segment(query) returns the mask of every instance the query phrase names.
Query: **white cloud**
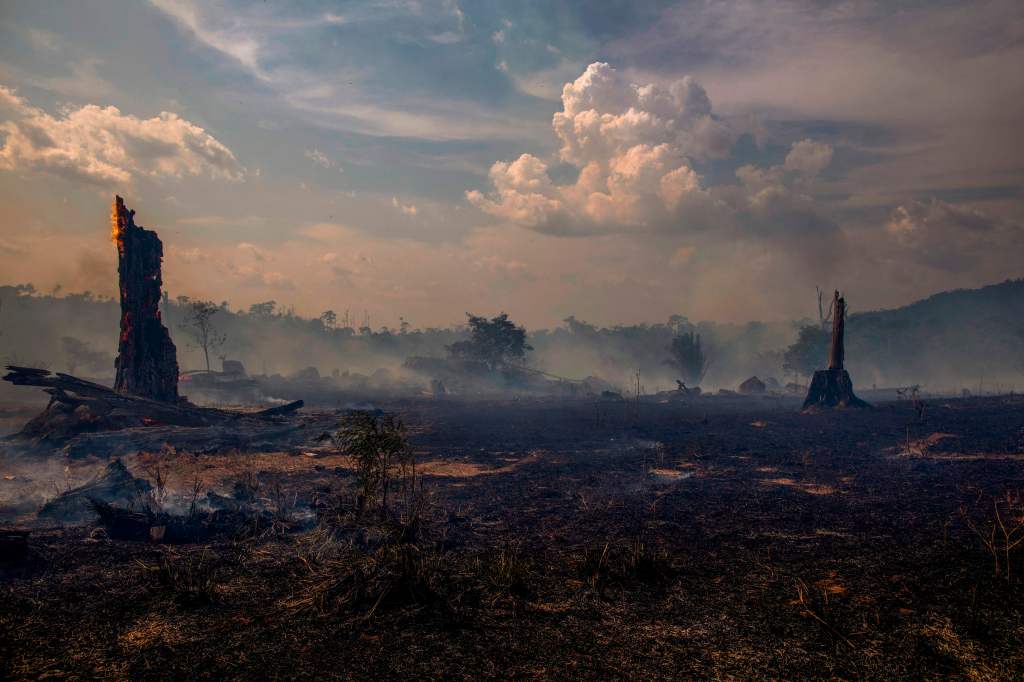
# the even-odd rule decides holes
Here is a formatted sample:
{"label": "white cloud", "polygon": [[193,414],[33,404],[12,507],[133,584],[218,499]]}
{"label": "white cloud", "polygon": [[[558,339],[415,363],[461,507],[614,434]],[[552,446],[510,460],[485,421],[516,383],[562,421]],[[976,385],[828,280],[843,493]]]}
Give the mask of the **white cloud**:
{"label": "white cloud", "polygon": [[259,54],[262,44],[238,22],[233,25],[220,26],[203,18],[198,10],[197,5],[187,0],[150,0],[152,5],[170,16],[193,33],[198,40],[212,48],[235,59],[260,80],[269,81],[269,75],[260,67]]}
{"label": "white cloud", "polygon": [[528,72],[520,72],[510,69],[503,60],[504,67],[500,69],[507,74],[517,89],[523,93],[541,99],[560,101],[564,84],[568,81],[572,81],[584,66],[580,63],[563,58],[554,67]]}
{"label": "white cloud", "polygon": [[1014,260],[1024,247],[1024,227],[1012,221],[999,219],[983,211],[971,207],[954,205],[937,199],[928,201],[911,201],[896,207],[885,225],[886,234],[905,260],[943,271],[954,272],[982,269],[982,264],[1008,257]]}
{"label": "white cloud", "polygon": [[[304,46],[315,29],[339,24],[380,23],[392,17],[402,27],[399,38],[422,44],[451,44],[464,40],[464,15],[456,2],[441,0],[430,2],[387,2],[365,7],[352,7],[351,15],[308,14],[290,4],[271,3],[229,8],[220,4],[190,0],[149,0],[153,5],[202,45],[221,54],[256,79],[288,105],[318,125],[372,136],[405,137],[436,140],[529,138],[533,132],[520,116],[511,115],[490,105],[428,93],[386,96],[364,85],[385,77],[373,62],[352,60],[332,65],[329,72],[304,60],[305,48],[293,49],[298,42]],[[385,30],[370,25],[367,30]]]}
{"label": "white cloud", "polygon": [[406,215],[413,216],[418,215],[418,209],[416,205],[412,204],[404,204],[397,199],[397,197],[392,197],[392,205],[402,213]]}
{"label": "white cloud", "polygon": [[858,194],[859,206],[889,207],[910,194],[921,196],[940,189],[1005,185],[1018,171],[1024,148],[1024,138],[1017,133],[1024,114],[1024,80],[1019,76],[1024,58],[1024,20],[1019,0],[976,0],[967,12],[956,2],[888,3],[863,0],[823,3],[806,0],[771,2],[736,0],[732,2],[672,2],[643,34],[630,33],[604,47],[604,55],[659,73],[670,73],[684,65],[704,82],[713,83],[716,109],[734,115],[754,114],[811,127],[824,120],[834,125],[835,134],[867,154],[854,159],[837,191]]}
{"label": "white cloud", "polygon": [[247,242],[242,242],[237,245],[238,250],[249,255],[257,261],[263,261],[268,260],[268,256],[266,252],[255,245]]}
{"label": "white cloud", "polygon": [[553,127],[563,145],[560,153],[562,160],[581,165],[595,159],[602,159],[638,144],[667,144],[676,155],[696,158],[722,157],[727,154],[734,136],[724,125],[712,117],[711,102],[701,85],[688,76],[671,83],[667,88],[654,84],[632,84],[606,63],[593,63],[575,81],[564,86],[562,94],[563,110],[554,114]]}
{"label": "white cloud", "polygon": [[[580,170],[573,184],[556,184],[545,161],[527,153],[512,162],[496,162],[490,170],[490,192],[467,191],[467,201],[493,216],[537,231],[567,235],[620,232],[677,234],[695,234],[713,231],[717,239],[775,241],[788,250],[809,256],[814,248],[831,248],[838,226],[821,203],[809,194],[816,182],[815,177],[831,163],[832,146],[806,139],[793,144],[783,164],[771,167],[744,166],[735,171],[739,183],[705,187],[691,160],[714,158],[727,154],[736,134],[714,117],[711,102],[701,85],[687,76],[666,86],[630,83],[607,64],[595,63],[562,90],[563,110],[554,114],[552,125],[562,143],[558,156]],[[671,262],[677,267],[685,263],[693,251],[683,251]]]}
{"label": "white cloud", "polygon": [[[330,169],[335,167],[336,163],[325,154],[315,147],[313,150],[305,150],[304,156],[315,164],[325,169]],[[342,170],[339,166],[337,170],[342,171]]]}
{"label": "white cloud", "polygon": [[143,119],[127,114],[112,106],[85,105],[77,109],[65,109],[57,118],[31,105],[8,88],[0,85],[0,106],[11,112],[11,117],[0,124],[0,128],[6,135],[0,154],[0,169],[44,172],[102,184],[130,182],[134,176],[175,177],[206,175],[217,178],[239,179],[244,171],[231,151],[202,128],[170,112],[162,112],[156,117]]}
{"label": "white cloud", "polygon": [[493,190],[486,195],[478,191],[467,192],[467,200],[490,214],[540,230],[566,233],[628,228],[655,228],[685,223],[687,210],[709,205],[711,198],[701,187],[699,178],[688,159],[722,156],[732,143],[733,134],[711,115],[711,103],[702,87],[690,78],[680,79],[666,88],[652,84],[637,85],[629,82],[606,63],[593,63],[575,81],[564,85],[562,96],[563,110],[554,114],[552,126],[562,143],[560,158],[580,169],[576,184],[556,186],[548,174],[548,164],[527,153],[512,162],[496,162],[489,171]]}
{"label": "white cloud", "polygon": [[818,174],[830,165],[833,155],[833,148],[829,145],[808,139],[804,139],[793,144],[791,150],[785,158],[784,166],[787,170],[794,171],[810,175]]}

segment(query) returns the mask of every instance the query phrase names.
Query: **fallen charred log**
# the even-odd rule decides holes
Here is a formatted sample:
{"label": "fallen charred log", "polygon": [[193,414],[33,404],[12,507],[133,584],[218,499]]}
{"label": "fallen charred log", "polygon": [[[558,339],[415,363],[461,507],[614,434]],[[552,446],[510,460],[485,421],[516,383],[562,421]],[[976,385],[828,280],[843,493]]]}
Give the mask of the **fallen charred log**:
{"label": "fallen charred log", "polygon": [[171,403],[120,393],[99,384],[61,373],[52,374],[47,370],[14,366],[8,366],[9,373],[2,378],[15,385],[40,387],[51,396],[50,403],[41,414],[27,423],[18,436],[49,441],[64,441],[83,433],[118,430],[135,427],[174,426],[197,427],[223,425],[245,421],[256,422],[290,414],[305,404],[300,400],[256,412],[237,412],[197,406],[184,400]]}
{"label": "fallen charred log", "polygon": [[209,511],[199,511],[186,515],[179,516],[147,509],[136,510],[123,508],[95,500],[93,507],[101,525],[105,528],[110,538],[116,540],[152,542],[167,544],[184,544],[208,542],[217,537],[236,537],[255,534],[270,527],[274,523],[273,515],[266,511],[220,509]]}
{"label": "fallen charred log", "polygon": [[176,451],[184,451],[199,455],[230,451],[249,452],[253,451],[286,449],[304,442],[310,432],[315,432],[317,428],[307,429],[305,424],[292,422],[280,423],[268,420],[249,420],[242,422],[201,427],[152,426],[127,428],[113,431],[79,433],[61,444],[60,452],[71,460],[97,455],[108,457],[124,456],[138,452],[158,452],[169,448]]}

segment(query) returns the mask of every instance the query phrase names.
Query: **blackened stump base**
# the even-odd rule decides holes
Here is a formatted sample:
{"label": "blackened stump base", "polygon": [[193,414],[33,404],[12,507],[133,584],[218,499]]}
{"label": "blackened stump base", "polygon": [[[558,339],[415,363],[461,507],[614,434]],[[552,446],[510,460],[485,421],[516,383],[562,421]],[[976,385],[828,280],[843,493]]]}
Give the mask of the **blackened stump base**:
{"label": "blackened stump base", "polygon": [[851,379],[846,369],[828,369],[816,371],[813,377],[807,396],[803,405],[803,410],[844,407],[859,408],[869,407],[868,403],[858,398],[854,393]]}

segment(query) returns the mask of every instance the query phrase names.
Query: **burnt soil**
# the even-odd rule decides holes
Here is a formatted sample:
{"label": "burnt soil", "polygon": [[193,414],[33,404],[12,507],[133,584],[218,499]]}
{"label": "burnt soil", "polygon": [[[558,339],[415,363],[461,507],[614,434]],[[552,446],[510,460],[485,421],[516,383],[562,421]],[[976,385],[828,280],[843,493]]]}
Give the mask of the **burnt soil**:
{"label": "burnt soil", "polygon": [[[1007,397],[927,401],[922,415],[908,400],[872,408],[800,415],[792,402],[699,400],[686,404],[520,401],[467,403],[428,400],[381,406],[402,414],[417,452],[422,494],[417,519],[356,516],[352,467],[322,445],[303,451],[192,456],[181,452],[149,453],[125,461],[137,476],[162,463],[183,481],[200,478],[208,490],[225,492],[243,478],[277,501],[278,515],[200,544],[171,545],[114,539],[94,526],[32,528],[28,558],[0,565],[0,678],[213,678],[478,679],[482,678],[629,679],[727,678],[1024,679],[1024,544],[1011,552],[1009,577],[970,528],[989,529],[995,502],[1024,489],[1024,399]],[[298,509],[316,512],[313,521],[297,522]]]}

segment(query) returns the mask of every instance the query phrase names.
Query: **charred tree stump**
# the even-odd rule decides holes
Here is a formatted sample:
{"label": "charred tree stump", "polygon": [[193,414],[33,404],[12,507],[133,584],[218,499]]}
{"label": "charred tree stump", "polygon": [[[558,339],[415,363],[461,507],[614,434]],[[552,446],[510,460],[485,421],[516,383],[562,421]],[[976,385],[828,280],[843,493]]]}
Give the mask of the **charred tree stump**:
{"label": "charred tree stump", "polygon": [[116,371],[115,390],[120,393],[171,403],[178,401],[178,367],[175,347],[167,329],[162,323],[159,307],[162,293],[162,242],[154,231],[147,230],[134,224],[134,211],[127,209],[122,198],[116,195],[111,213],[112,236],[117,246],[121,313],[118,355],[115,363]]}
{"label": "charred tree stump", "polygon": [[252,429],[262,420],[286,416],[304,406],[301,400],[256,412],[235,412],[199,407],[178,396],[178,367],[175,347],[160,315],[162,243],[155,233],[134,224],[134,211],[126,208],[121,197],[116,195],[112,209],[112,236],[118,248],[121,310],[119,351],[115,366],[117,371],[114,389],[62,373],[51,374],[48,370],[10,365],[3,379],[15,385],[40,387],[51,396],[50,404],[14,437],[43,441],[66,441],[84,433],[114,431],[139,427],[208,427],[226,425],[236,429]]}
{"label": "charred tree stump", "polygon": [[815,372],[803,405],[805,411],[819,409],[845,407],[868,407],[869,405],[854,394],[852,381],[844,367],[845,299],[835,290],[833,305],[832,330],[828,369]]}

